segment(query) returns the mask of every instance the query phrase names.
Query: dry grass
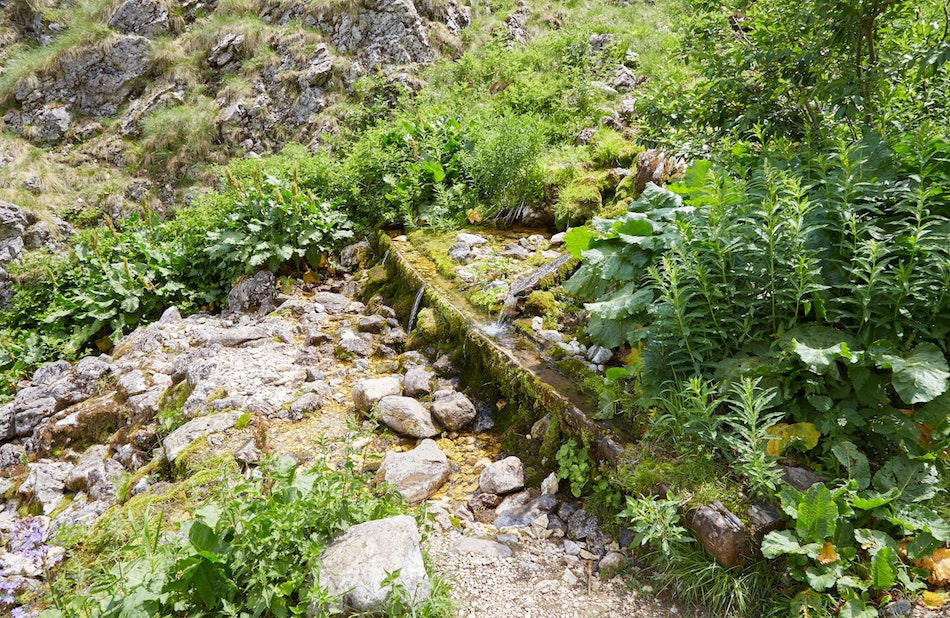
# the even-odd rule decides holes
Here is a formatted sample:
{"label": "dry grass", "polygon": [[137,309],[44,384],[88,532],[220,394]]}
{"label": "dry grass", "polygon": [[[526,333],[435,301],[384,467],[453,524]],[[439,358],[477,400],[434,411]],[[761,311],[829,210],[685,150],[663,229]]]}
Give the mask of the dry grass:
{"label": "dry grass", "polygon": [[[4,162],[0,170],[0,200],[10,202],[36,213],[39,218],[48,220],[52,214],[68,219],[74,217],[88,207],[95,206],[106,196],[122,192],[131,179],[123,170],[107,167],[94,160],[72,156],[59,151],[51,151],[33,146],[21,138],[0,132],[0,159]],[[30,177],[35,178],[38,190],[35,194],[23,184]]]}

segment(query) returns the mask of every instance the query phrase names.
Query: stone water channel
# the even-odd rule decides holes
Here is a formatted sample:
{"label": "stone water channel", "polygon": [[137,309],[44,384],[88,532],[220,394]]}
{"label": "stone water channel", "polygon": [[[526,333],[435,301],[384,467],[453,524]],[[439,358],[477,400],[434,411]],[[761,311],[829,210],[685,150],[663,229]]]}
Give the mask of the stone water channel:
{"label": "stone water channel", "polygon": [[[564,426],[606,445],[607,456],[618,449],[610,432],[592,425],[578,406],[582,395],[566,381],[553,388],[536,360],[505,349],[449,315],[439,337],[457,342],[456,353],[427,356],[412,348],[412,335],[405,330],[408,316],[394,311],[400,300],[368,294],[381,281],[368,267],[369,247],[364,243],[344,253],[345,273],[321,283],[298,283],[294,290],[275,295],[274,275],[263,271],[234,287],[225,313],[183,317],[172,307],[159,320],[128,335],[107,355],[85,358],[74,365],[62,360],[39,369],[0,412],[0,540],[0,579],[17,581],[18,590],[41,589],[45,566],[6,545],[29,512],[47,534],[70,523],[87,526],[145,505],[164,511],[167,522],[189,517],[188,489],[220,478],[223,470],[249,474],[267,453],[290,455],[303,464],[321,457],[353,459],[365,473],[395,485],[411,503],[421,504],[431,517],[427,546],[466,616],[662,616],[676,610],[642,600],[617,579],[602,581],[596,576],[629,568],[628,538],[612,538],[580,504],[562,492],[534,457],[543,441],[528,435],[547,414],[557,414]],[[418,289],[400,249],[390,246],[383,282],[387,290]],[[421,304],[427,308],[442,302],[428,280]],[[468,387],[477,372],[495,385],[490,389]],[[516,417],[505,419],[502,410],[520,410]],[[63,554],[55,548],[46,556],[51,561]]]}

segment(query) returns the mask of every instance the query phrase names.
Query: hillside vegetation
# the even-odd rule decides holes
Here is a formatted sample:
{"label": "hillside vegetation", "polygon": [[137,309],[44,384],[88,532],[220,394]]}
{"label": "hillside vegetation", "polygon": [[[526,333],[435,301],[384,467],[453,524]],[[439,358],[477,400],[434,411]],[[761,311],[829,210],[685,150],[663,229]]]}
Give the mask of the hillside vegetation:
{"label": "hillside vegetation", "polygon": [[[521,223],[562,230],[579,267],[557,292],[559,306],[584,312],[587,341],[615,350],[615,364],[597,384],[605,393],[628,395],[609,411],[643,429],[642,446],[619,471],[590,470],[583,444],[558,451],[561,472],[634,533],[659,585],[721,614],[868,617],[902,597],[938,607],[947,601],[946,574],[950,560],[950,365],[950,124],[950,15],[940,2],[771,0],[725,5],[698,0],[471,4],[471,26],[457,29],[428,16],[432,56],[379,62],[325,42],[329,14],[359,13],[357,3],[173,5],[166,31],[151,41],[144,97],[168,95],[122,132],[118,113],[95,118],[77,111],[61,146],[44,145],[26,128],[0,137],[13,180],[0,182],[0,198],[67,220],[78,229],[66,252],[35,251],[8,267],[16,291],[0,316],[4,394],[44,361],[110,348],[125,334],[175,304],[184,313],[221,307],[234,281],[263,267],[285,276],[316,276],[352,238],[380,227],[433,230]],[[81,1],[68,8],[19,1],[4,6],[12,20],[0,32],[0,101],[11,125],[25,107],[16,91],[48,74],[79,47],[108,45],[117,35],[105,25],[114,7]],[[790,523],[761,539],[761,557],[731,572],[710,561],[683,532],[677,507],[720,477],[730,479],[743,507],[760,498],[779,506]],[[323,98],[297,125],[285,109],[254,129],[223,112],[302,96],[300,77],[319,45],[328,47],[333,69],[318,86]],[[104,199],[135,179],[147,179],[150,188],[118,217],[102,216]],[[784,483],[780,466],[811,469],[819,481],[799,491]],[[12,17],[40,14],[45,45],[28,39]],[[230,60],[217,64],[224,36],[241,35]],[[38,174],[42,198],[23,188],[18,175]],[[660,479],[670,486],[666,499],[651,493]],[[435,2],[424,13],[446,15]]]}

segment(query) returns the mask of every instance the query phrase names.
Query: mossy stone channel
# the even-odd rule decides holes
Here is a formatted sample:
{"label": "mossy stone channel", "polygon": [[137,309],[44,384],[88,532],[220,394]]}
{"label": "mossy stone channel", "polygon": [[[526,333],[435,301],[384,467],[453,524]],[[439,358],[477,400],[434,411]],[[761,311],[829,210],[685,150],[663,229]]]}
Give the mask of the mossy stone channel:
{"label": "mossy stone channel", "polygon": [[[437,272],[437,266],[413,248],[409,242],[384,231],[376,237],[376,252],[385,256],[386,281],[383,285],[378,272],[375,280],[382,285],[368,292],[381,291],[405,319],[419,289],[423,288],[422,307],[434,313],[439,325],[439,341],[427,341],[450,355],[461,371],[461,379],[467,388],[485,395],[485,399],[499,401],[494,420],[503,437],[503,447],[531,459],[543,458],[557,448],[561,433],[569,435],[583,442],[597,458],[610,464],[618,463],[623,448],[629,441],[608,425],[591,420],[589,412],[595,409],[595,403],[574,383],[541,360],[539,347],[529,338],[516,335],[502,342],[481,331],[477,326],[486,319],[468,300]],[[558,429],[544,431],[542,435],[534,435],[531,428],[548,414],[551,423],[539,425]]]}

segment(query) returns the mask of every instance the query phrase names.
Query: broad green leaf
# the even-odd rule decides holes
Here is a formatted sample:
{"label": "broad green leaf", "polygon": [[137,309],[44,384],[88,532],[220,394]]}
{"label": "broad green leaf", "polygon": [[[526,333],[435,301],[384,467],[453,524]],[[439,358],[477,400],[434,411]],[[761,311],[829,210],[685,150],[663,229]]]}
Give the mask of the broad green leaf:
{"label": "broad green leaf", "polygon": [[876,609],[867,607],[864,601],[860,599],[851,599],[845,603],[839,611],[838,618],[878,618],[878,613]]}
{"label": "broad green leaf", "polygon": [[879,491],[886,492],[895,487],[900,493],[899,501],[904,502],[919,502],[928,500],[936,496],[938,479],[936,468],[929,462],[913,461],[903,455],[899,455],[892,458],[873,476],[872,483]]}
{"label": "broad green leaf", "polygon": [[811,588],[816,591],[823,591],[835,585],[842,571],[840,564],[836,562],[832,564],[826,565],[811,566],[806,569],[806,580]]}
{"label": "broad green leaf", "polygon": [[898,547],[896,541],[888,534],[879,530],[862,528],[854,530],[854,537],[863,550],[868,552],[869,555],[876,555],[881,549],[888,548],[896,551]]}
{"label": "broad green leaf", "polygon": [[936,539],[943,542],[950,541],[950,524],[929,508],[920,504],[905,504],[899,503],[894,506],[891,515],[886,519],[891,523],[900,527],[908,534],[914,534],[920,532],[928,533]]}
{"label": "broad green leaf", "polygon": [[633,292],[632,286],[626,286],[625,288],[610,296],[608,300],[592,303],[586,303],[584,306],[591,315],[596,315],[604,319],[616,320],[645,311],[653,301],[654,297],[652,289],[644,288]]}
{"label": "broad green leaf", "polygon": [[836,360],[841,359],[849,361],[853,358],[846,342],[839,342],[826,348],[817,348],[811,347],[805,343],[792,338],[792,350],[800,359],[811,372],[821,375],[828,373]]}
{"label": "broad green leaf", "polygon": [[911,540],[906,547],[907,555],[911,560],[916,560],[932,554],[937,549],[942,546],[942,542],[927,532],[920,532]]}
{"label": "broad green leaf", "polygon": [[854,495],[851,499],[851,505],[857,509],[868,511],[881,507],[894,501],[900,496],[900,492],[895,487],[884,493],[874,492],[869,492],[858,495]]}
{"label": "broad green leaf", "polygon": [[796,528],[799,538],[811,542],[821,542],[833,536],[835,532],[839,510],[829,489],[822,483],[818,483],[809,488],[803,495],[798,507],[798,518],[796,522]]}
{"label": "broad green leaf", "polygon": [[832,452],[836,458],[846,469],[850,478],[856,481],[859,489],[865,489],[869,486],[871,478],[869,463],[865,455],[859,451],[857,446],[847,440],[836,444],[832,449]]}
{"label": "broad green leaf", "polygon": [[918,344],[906,357],[889,354],[881,354],[881,366],[893,370],[892,382],[895,389],[903,401],[908,404],[923,403],[931,401],[948,390],[950,375],[950,368],[944,355],[937,346],[929,342]]}
{"label": "broad green leaf", "polygon": [[772,531],[765,535],[761,544],[761,551],[766,558],[772,559],[785,554],[807,555],[805,550],[800,544],[796,536],[791,531]]}
{"label": "broad green leaf", "polygon": [[882,547],[877,552],[872,555],[871,561],[869,567],[869,574],[873,588],[887,590],[895,584],[898,556],[896,551],[890,547]]}
{"label": "broad green leaf", "polygon": [[198,520],[193,520],[190,524],[187,534],[190,542],[198,551],[214,551],[217,544],[217,538],[213,529],[203,522]]}
{"label": "broad green leaf", "polygon": [[637,237],[648,236],[652,235],[654,228],[650,221],[643,215],[639,213],[628,213],[615,221],[611,229],[615,232],[622,238],[625,236]]}
{"label": "broad green leaf", "polygon": [[575,258],[581,258],[581,253],[590,248],[591,242],[595,237],[595,234],[585,226],[570,228],[566,233],[564,241],[566,249]]}

